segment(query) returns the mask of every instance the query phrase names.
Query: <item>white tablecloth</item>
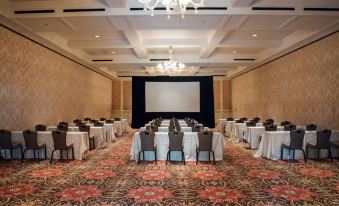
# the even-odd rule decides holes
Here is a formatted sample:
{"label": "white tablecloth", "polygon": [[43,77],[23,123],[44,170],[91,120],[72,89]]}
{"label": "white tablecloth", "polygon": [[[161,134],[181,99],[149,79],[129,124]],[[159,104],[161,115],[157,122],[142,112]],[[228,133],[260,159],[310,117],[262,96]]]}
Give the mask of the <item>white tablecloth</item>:
{"label": "white tablecloth", "polygon": [[227,122],[226,119],[219,119],[217,126],[219,132],[224,133],[225,133],[226,125]]}
{"label": "white tablecloth", "polygon": [[[282,143],[286,143],[288,145],[290,141],[290,131],[277,131],[271,132],[267,131],[263,133],[258,149],[253,157],[265,157],[269,159],[276,160],[280,160],[281,148]],[[317,136],[315,131],[306,131],[305,134],[303,147],[306,153],[306,144],[309,143],[315,144]],[[331,136],[331,141],[339,141],[339,132],[333,132]],[[295,155],[295,159],[303,159],[302,151],[297,150]],[[315,158],[316,150],[309,149],[309,158]],[[328,153],[326,150],[322,150],[320,156],[321,157],[327,157]],[[285,150],[283,158],[288,159],[288,150]],[[331,149],[333,151],[332,155],[335,156],[338,154],[338,150]],[[292,151],[291,154],[292,156]]]}
{"label": "white tablecloth", "polygon": [[117,136],[119,136],[119,137],[124,135],[124,125],[123,121],[114,121],[114,129]]}
{"label": "white tablecloth", "polygon": [[246,132],[245,130],[244,138],[248,143],[251,149],[255,149],[258,148],[260,141],[260,137],[265,131],[265,127],[261,126],[262,127],[247,127]]}
{"label": "white tablecloth", "polygon": [[[183,141],[185,157],[185,161],[196,161],[196,147],[199,143],[198,137],[198,133],[194,132],[185,132],[184,135]],[[157,146],[157,160],[166,160],[169,144],[169,138],[167,132],[155,132],[155,143]],[[215,153],[215,157],[216,161],[223,160],[223,150],[225,143],[223,138],[221,134],[217,132],[213,132],[213,141],[212,146]],[[133,160],[138,160],[138,155],[141,148],[140,136],[139,132],[136,132],[133,137],[133,141],[130,152],[131,158]],[[181,161],[181,152],[172,152],[171,156],[171,160],[176,160]],[[154,160],[154,152],[145,152],[145,160]],[[201,152],[199,156],[199,160],[208,160],[208,152]],[[212,153],[211,158],[212,160]],[[141,157],[142,159],[142,154]]]}
{"label": "white tablecloth", "polygon": [[[231,132],[231,138],[236,141],[242,141],[244,136],[245,131],[246,133],[247,128],[246,123],[234,123],[233,130]],[[263,123],[258,123],[255,125],[259,127],[263,125]]]}
{"label": "white tablecloth", "polygon": [[226,127],[225,128],[226,136],[230,136],[234,126],[235,122],[236,121],[226,121]]}
{"label": "white tablecloth", "polygon": [[[66,141],[67,145],[72,144],[73,144],[74,150],[75,159],[82,160],[89,148],[89,142],[88,133],[86,132],[67,132]],[[40,144],[45,143],[47,147],[47,155],[48,159],[50,159],[51,153],[54,148],[54,145],[51,131],[40,131],[38,132],[37,133],[38,143]],[[23,148],[25,148],[25,144],[24,140],[23,133],[22,131],[13,131],[12,134],[12,141],[15,142],[20,142],[23,144]],[[28,158],[32,158],[34,153],[30,150],[26,152],[25,157]],[[21,154],[19,153],[19,149],[15,150],[14,151],[14,157],[17,158],[21,158]],[[59,153],[60,152],[54,152],[54,157],[52,158],[58,159],[60,158]],[[71,159],[72,157],[71,148],[68,152],[69,158]],[[40,151],[40,157],[44,157],[44,151]],[[64,151],[63,158],[66,159],[66,154]]]}
{"label": "white tablecloth", "polygon": [[127,119],[121,119],[123,126],[123,132],[126,133],[127,133],[127,132],[129,129],[129,124]]}

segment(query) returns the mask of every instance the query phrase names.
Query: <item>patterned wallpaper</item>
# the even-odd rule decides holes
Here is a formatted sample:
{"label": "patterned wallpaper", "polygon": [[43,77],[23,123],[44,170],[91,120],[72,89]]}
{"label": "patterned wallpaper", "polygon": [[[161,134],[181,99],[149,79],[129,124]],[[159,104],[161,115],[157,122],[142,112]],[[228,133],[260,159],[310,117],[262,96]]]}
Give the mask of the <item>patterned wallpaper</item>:
{"label": "patterned wallpaper", "polygon": [[76,118],[83,118],[87,116],[99,118],[100,117],[110,117],[112,105],[112,81],[107,78],[88,69],[33,42],[0,26],[0,80],[0,128],[12,130],[20,130],[32,128],[39,123],[43,123],[48,125],[55,124],[60,121],[71,121]]}
{"label": "patterned wallpaper", "polygon": [[234,117],[244,116],[251,117],[259,116],[263,119],[273,118],[277,121],[289,120],[299,125],[304,125],[310,123],[314,123],[323,128],[339,129],[339,32],[324,39],[318,41],[261,67],[238,77],[232,80],[232,106]]}

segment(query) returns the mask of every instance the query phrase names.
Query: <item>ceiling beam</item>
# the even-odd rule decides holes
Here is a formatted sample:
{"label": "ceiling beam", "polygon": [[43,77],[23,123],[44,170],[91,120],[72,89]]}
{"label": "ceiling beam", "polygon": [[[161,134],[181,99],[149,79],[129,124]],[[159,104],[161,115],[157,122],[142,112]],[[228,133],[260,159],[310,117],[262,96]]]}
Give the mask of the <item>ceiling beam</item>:
{"label": "ceiling beam", "polygon": [[255,0],[231,0],[230,2],[233,8],[234,7],[250,7],[254,1]]}
{"label": "ceiling beam", "polygon": [[82,49],[101,48],[132,48],[132,46],[125,40],[71,40],[69,41],[68,42],[68,46],[75,49]]}
{"label": "ceiling beam", "polygon": [[104,0],[104,3],[108,6],[106,7],[113,8],[125,8],[127,4],[127,0]]}
{"label": "ceiling beam", "polygon": [[256,48],[271,47],[278,46],[283,44],[283,40],[277,39],[275,40],[227,40],[223,41],[220,45],[219,43],[218,47],[234,48],[232,47],[241,48]]}

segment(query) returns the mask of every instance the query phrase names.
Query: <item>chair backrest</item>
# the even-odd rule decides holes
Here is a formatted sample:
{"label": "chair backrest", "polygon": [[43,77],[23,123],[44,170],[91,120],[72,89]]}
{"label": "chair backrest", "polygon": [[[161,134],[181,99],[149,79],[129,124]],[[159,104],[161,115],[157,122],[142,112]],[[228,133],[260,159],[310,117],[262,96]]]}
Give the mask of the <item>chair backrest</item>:
{"label": "chair backrest", "polygon": [[211,131],[203,131],[198,133],[199,145],[199,150],[204,151],[212,150],[212,144],[213,136],[213,132]]}
{"label": "chair backrest", "polygon": [[143,131],[141,132],[140,132],[141,148],[141,150],[153,150],[154,148],[154,143],[155,133],[151,131]]}
{"label": "chair backrest", "polygon": [[329,148],[330,140],[330,139],[332,132],[331,130],[326,129],[322,131],[317,131],[317,141],[316,145],[318,147],[316,148],[325,149]]}
{"label": "chair backrest", "polygon": [[68,126],[69,125],[68,122],[67,122],[61,121],[63,122],[59,122],[59,125],[64,124],[62,125],[67,125]]}
{"label": "chair backrest", "polygon": [[89,134],[90,130],[90,126],[84,125],[80,125],[79,127],[79,131],[82,132],[88,132]]}
{"label": "chair backrest", "polygon": [[23,131],[23,133],[25,144],[26,149],[34,149],[38,148],[37,132],[28,130],[24,130],[26,131]]}
{"label": "chair backrest", "polygon": [[192,132],[200,132],[202,128],[201,127],[200,125],[196,125],[191,127],[192,128]]}
{"label": "chair backrest", "polygon": [[121,118],[114,118],[114,121],[121,121]]}
{"label": "chair backrest", "polygon": [[281,121],[281,126],[290,125],[292,123],[288,121],[283,121],[282,123]]}
{"label": "chair backrest", "polygon": [[47,127],[45,125],[39,124],[35,126],[35,130],[38,131],[47,131]]}
{"label": "chair backrest", "polygon": [[75,119],[74,121],[73,119],[73,123],[76,123],[81,122],[83,121],[79,119]]}
{"label": "chair backrest", "polygon": [[299,130],[294,130],[290,131],[290,148],[295,149],[301,149],[303,147],[303,143],[305,132],[304,130],[298,129]]}
{"label": "chair backrest", "polygon": [[272,119],[268,119],[264,122],[271,124],[275,123],[274,122],[274,120]]}
{"label": "chair backrest", "polygon": [[64,124],[60,124],[58,125],[57,126],[57,130],[64,131],[68,131],[68,125]]}
{"label": "chair backrest", "polygon": [[83,119],[85,120],[83,121],[91,121],[91,118],[87,117]]}
{"label": "chair backrest", "polygon": [[65,149],[67,148],[66,139],[66,133],[65,131],[55,130],[57,131],[52,131],[52,136],[54,144],[54,149]]}
{"label": "chair backrest", "polygon": [[95,122],[94,123],[95,128],[96,127],[100,127],[104,126],[104,124],[97,121]]}
{"label": "chair backrest", "polygon": [[306,130],[309,131],[316,131],[317,129],[317,125],[313,124],[308,124],[310,125],[306,125]]}
{"label": "chair backrest", "polygon": [[240,118],[244,121],[247,121],[249,119],[246,117]]}
{"label": "chair backrest", "polygon": [[184,134],[183,132],[173,131],[175,132],[170,132],[168,133],[169,137],[169,150],[182,150],[183,148],[183,138]]}
{"label": "chair backrest", "polygon": [[228,118],[225,120],[230,121],[234,121],[234,118]]}
{"label": "chair backrest", "polygon": [[256,120],[257,124],[260,120],[260,117],[255,117],[254,120]]}
{"label": "chair backrest", "polygon": [[269,125],[265,126],[265,131],[277,131],[277,126],[273,125]]}
{"label": "chair backrest", "polygon": [[12,148],[11,136],[11,132],[7,130],[1,129],[0,132],[0,148],[4,149],[8,149]]}
{"label": "chair backrest", "polygon": [[286,125],[285,124],[284,129],[285,131],[289,131],[296,130],[296,125],[290,124]]}
{"label": "chair backrest", "polygon": [[251,122],[247,122],[246,125],[248,127],[255,127],[256,126],[256,122],[250,121]]}
{"label": "chair backrest", "polygon": [[158,132],[158,126],[151,126],[150,128],[152,132]]}
{"label": "chair backrest", "polygon": [[106,120],[106,123],[110,124],[114,123],[114,120]]}
{"label": "chair backrest", "polygon": [[100,121],[106,121],[108,119],[104,118],[100,118]]}
{"label": "chair backrest", "polygon": [[244,123],[244,120],[242,119],[238,119],[240,120],[236,120],[236,123]]}

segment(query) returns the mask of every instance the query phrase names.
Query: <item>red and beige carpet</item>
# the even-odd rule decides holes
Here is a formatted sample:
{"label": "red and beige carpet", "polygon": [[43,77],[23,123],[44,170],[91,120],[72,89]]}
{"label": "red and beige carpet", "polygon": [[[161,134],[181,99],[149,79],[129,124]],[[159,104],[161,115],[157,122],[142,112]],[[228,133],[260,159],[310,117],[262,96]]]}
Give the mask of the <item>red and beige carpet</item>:
{"label": "red and beige carpet", "polygon": [[87,160],[79,161],[56,161],[50,165],[48,161],[27,161],[23,164],[19,161],[10,162],[0,161],[0,205],[137,205],[194,205],[198,206],[211,205],[311,205],[339,205],[339,161],[332,163],[326,160],[321,162],[309,161],[305,164],[301,161],[290,163],[253,158],[253,151],[245,149],[246,145],[241,143],[235,144],[228,143],[225,149],[223,162],[218,162],[216,166],[208,163],[200,163],[197,167],[193,161],[183,165],[178,163],[167,165],[161,161],[156,165],[152,163],[143,163],[139,165],[129,159],[129,151],[132,140],[130,133],[104,149],[91,151]]}

